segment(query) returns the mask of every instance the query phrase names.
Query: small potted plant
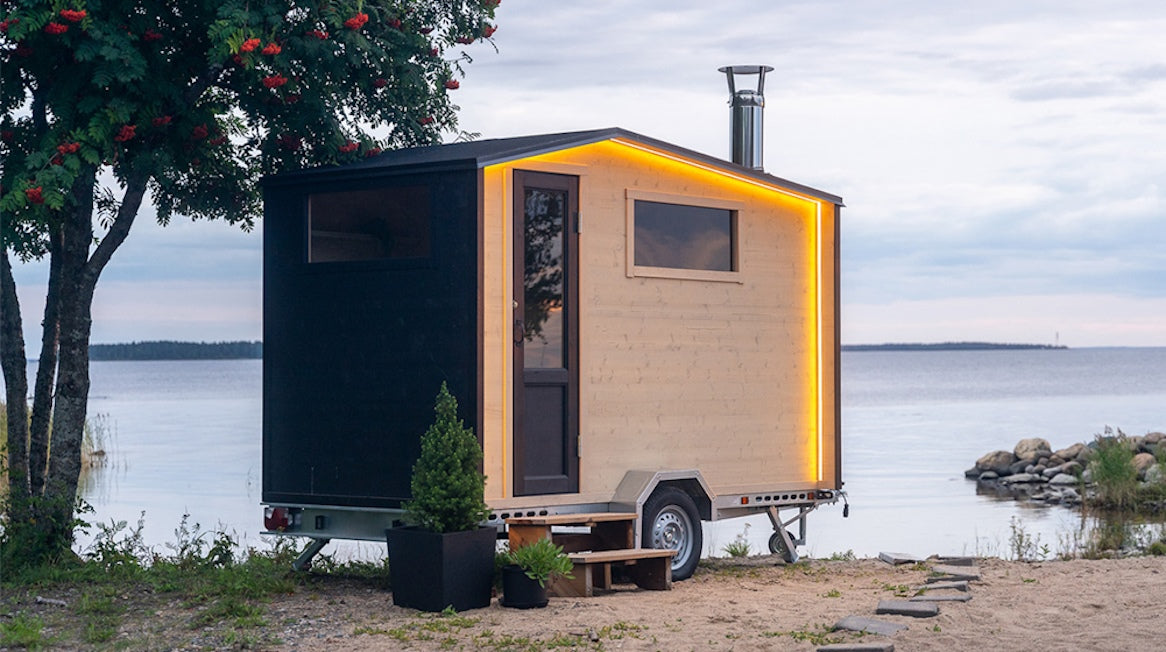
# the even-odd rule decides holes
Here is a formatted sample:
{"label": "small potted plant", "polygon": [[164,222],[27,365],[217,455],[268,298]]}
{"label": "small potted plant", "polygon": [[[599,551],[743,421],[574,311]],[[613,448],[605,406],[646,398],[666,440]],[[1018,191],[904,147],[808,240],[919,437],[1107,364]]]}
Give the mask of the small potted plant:
{"label": "small potted plant", "polygon": [[503,589],[503,606],[523,609],[545,607],[548,603],[545,584],[553,577],[565,577],[572,580],[573,564],[560,546],[556,545],[549,539],[541,539],[535,542],[522,546],[510,551],[507,556],[509,564],[502,569]]}
{"label": "small potted plant", "polygon": [[421,438],[421,453],[414,466],[411,484],[412,499],[404,503],[406,526],[386,529],[394,604],[437,613],[450,606],[458,611],[489,606],[491,598],[497,530],[480,525],[489,515],[484,499],[485,478],[481,470],[482,450],[474,434],[457,415],[457,402],[443,382],[436,399],[436,419]]}

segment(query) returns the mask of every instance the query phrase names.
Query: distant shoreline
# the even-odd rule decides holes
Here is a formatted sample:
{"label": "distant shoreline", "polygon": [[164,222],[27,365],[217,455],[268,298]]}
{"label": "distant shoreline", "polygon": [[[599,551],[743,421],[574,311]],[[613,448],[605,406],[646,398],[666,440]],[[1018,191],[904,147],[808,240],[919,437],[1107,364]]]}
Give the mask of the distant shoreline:
{"label": "distant shoreline", "polygon": [[214,342],[148,341],[111,344],[94,344],[90,346],[90,361],[193,360],[262,359],[262,342],[250,341]]}
{"label": "distant shoreline", "polygon": [[846,345],[841,346],[841,351],[976,351],[999,350],[1066,350],[1067,346],[1059,345],[1011,343],[972,342],[946,342],[942,343],[893,343]]}

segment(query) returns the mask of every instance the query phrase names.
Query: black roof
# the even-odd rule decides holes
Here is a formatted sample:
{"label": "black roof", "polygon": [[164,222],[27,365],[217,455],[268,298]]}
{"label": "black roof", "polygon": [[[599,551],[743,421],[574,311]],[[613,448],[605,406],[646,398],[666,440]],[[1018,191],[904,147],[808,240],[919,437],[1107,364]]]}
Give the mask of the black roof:
{"label": "black roof", "polygon": [[766,183],[841,205],[843,200],[838,196],[762,172],[619,128],[608,128],[594,130],[471,141],[393,150],[346,165],[323,167],[283,173],[265,178],[264,185],[296,184],[336,177],[357,177],[380,174],[390,170],[410,172],[482,168],[491,165],[616,138],[640,143],[654,149],[663,151]]}

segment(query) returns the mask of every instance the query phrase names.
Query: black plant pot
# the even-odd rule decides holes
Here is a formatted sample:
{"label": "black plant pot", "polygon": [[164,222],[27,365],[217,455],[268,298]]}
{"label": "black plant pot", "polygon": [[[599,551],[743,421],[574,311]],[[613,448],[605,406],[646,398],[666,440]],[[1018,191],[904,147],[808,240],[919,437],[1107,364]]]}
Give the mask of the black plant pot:
{"label": "black plant pot", "polygon": [[486,607],[490,604],[493,585],[494,555],[497,532],[495,528],[484,527],[468,531],[440,534],[410,527],[386,529],[393,600],[395,605],[431,612],[439,612],[450,606],[457,611]]}
{"label": "black plant pot", "polygon": [[546,588],[533,579],[527,576],[521,567],[517,565],[507,565],[502,568],[503,596],[502,602],[503,606],[521,609],[538,608],[546,607],[548,603]]}

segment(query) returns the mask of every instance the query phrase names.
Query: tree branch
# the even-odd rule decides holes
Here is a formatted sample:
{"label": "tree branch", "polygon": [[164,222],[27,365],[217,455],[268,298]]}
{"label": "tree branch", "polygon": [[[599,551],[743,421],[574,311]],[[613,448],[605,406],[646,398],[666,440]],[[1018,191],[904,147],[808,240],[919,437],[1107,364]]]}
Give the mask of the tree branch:
{"label": "tree branch", "polygon": [[[96,284],[97,279],[115,251],[124,241],[128,235],[142,203],[150,177],[148,172],[132,172],[127,181],[124,196],[109,230],[93,253],[86,267],[86,275],[91,287]],[[93,200],[92,180],[88,189],[89,200],[86,205],[92,213]]]}

